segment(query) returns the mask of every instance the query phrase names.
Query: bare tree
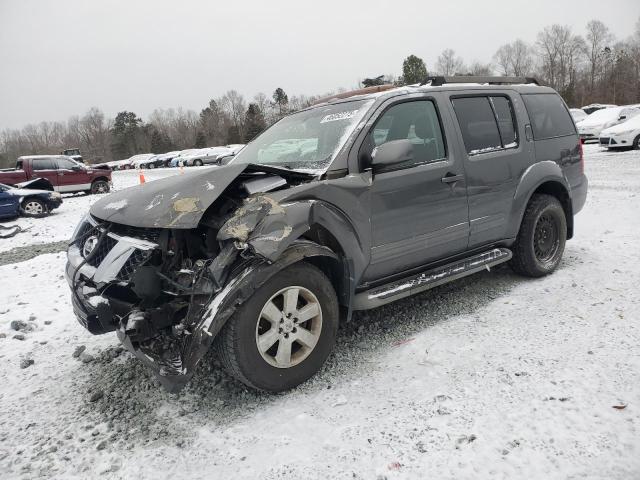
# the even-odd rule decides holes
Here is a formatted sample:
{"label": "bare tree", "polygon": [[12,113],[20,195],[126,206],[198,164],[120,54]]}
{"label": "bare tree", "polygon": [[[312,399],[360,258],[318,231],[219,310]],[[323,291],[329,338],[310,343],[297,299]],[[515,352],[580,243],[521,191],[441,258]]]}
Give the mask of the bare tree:
{"label": "bare tree", "polygon": [[493,74],[493,68],[491,64],[484,64],[480,62],[476,61],[469,66],[467,70],[470,75],[479,76],[489,76]]}
{"label": "bare tree", "polygon": [[463,71],[464,68],[462,59],[456,55],[454,50],[450,49],[445,49],[438,57],[436,64],[436,68],[439,73],[445,76],[450,76]]}
{"label": "bare tree", "polygon": [[543,76],[551,86],[566,95],[570,94],[576,79],[577,69],[584,55],[586,46],[583,38],[572,33],[569,27],[556,24],[548,27],[538,34],[537,45],[542,67]]}
{"label": "bare tree", "polygon": [[518,39],[513,42],[508,44],[502,45],[496,52],[494,59],[500,70],[501,74],[505,75],[524,76],[531,74],[533,67],[533,52],[531,47],[521,39]]}
{"label": "bare tree", "polygon": [[592,20],[587,24],[586,47],[589,65],[590,93],[593,93],[597,78],[603,74],[603,66],[606,54],[606,48],[610,45],[613,40],[613,36],[601,20]]}

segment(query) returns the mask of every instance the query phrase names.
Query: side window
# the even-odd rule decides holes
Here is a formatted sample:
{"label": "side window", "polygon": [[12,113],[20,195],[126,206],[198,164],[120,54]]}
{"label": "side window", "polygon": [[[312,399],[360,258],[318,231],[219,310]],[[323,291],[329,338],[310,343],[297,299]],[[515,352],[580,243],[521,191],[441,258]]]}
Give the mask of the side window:
{"label": "side window", "polygon": [[491,106],[488,97],[467,97],[451,99],[462,134],[466,149],[469,155],[482,153],[503,148],[496,120]]}
{"label": "side window", "polygon": [[495,112],[502,143],[504,148],[509,148],[517,146],[517,132],[515,124],[515,116],[511,102],[507,97],[499,96],[490,97]]}
{"label": "side window", "polygon": [[51,159],[46,158],[44,159],[33,159],[32,162],[32,168],[34,171],[37,170],[52,170],[56,169],[55,165]]}
{"label": "side window", "polygon": [[372,142],[375,147],[394,140],[408,139],[413,144],[414,152],[414,160],[412,164],[418,164],[435,161],[445,158],[446,154],[442,129],[434,103],[430,100],[418,100],[397,104],[391,107],[379,118],[371,132]]}
{"label": "side window", "polygon": [[573,121],[568,111],[558,94],[549,93],[551,94],[523,94],[522,97],[530,119],[535,140],[571,135],[576,133]]}
{"label": "side window", "polygon": [[57,164],[59,169],[65,169],[70,170],[77,165],[73,162],[67,159],[57,159]]}

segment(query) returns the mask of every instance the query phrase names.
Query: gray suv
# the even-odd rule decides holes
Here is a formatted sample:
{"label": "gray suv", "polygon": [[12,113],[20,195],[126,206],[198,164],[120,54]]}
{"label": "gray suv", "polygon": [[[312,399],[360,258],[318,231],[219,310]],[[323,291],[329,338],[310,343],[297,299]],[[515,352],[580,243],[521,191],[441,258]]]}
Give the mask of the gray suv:
{"label": "gray suv", "polygon": [[202,358],[212,346],[229,373],[252,388],[274,392],[290,389],[317,373],[333,348],[338,326],[356,310],[371,309],[504,262],[523,275],[537,277],[551,273],[560,264],[566,241],[574,235],[574,216],[585,204],[587,189],[581,144],[567,106],[554,90],[540,86],[532,79],[505,77],[432,77],[419,86],[373,87],[324,99],[316,105],[283,118],[252,141],[226,166],[151,182],[112,194],[95,203],[77,228],[69,247],[66,274],[79,323],[96,335],[115,330],[123,343],[157,374],[163,386],[175,392],[190,379]]}

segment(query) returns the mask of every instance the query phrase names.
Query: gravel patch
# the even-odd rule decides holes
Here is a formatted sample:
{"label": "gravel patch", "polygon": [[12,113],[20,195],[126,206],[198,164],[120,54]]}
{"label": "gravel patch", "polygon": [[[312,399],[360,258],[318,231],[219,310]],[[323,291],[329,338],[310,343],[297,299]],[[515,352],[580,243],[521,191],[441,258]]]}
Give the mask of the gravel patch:
{"label": "gravel patch", "polygon": [[0,266],[22,262],[29,260],[43,254],[52,253],[65,252],[68,246],[68,240],[48,243],[31,245],[16,247],[4,252],[0,252]]}

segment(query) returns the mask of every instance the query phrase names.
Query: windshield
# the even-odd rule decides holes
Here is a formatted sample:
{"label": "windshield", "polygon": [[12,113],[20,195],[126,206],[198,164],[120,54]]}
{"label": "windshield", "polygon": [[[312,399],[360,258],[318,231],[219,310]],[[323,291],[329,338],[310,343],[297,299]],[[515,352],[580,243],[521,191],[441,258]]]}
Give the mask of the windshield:
{"label": "windshield", "polygon": [[276,166],[306,171],[323,171],[329,166],[356,126],[373,102],[373,100],[359,100],[314,108],[293,114],[282,119],[244,147],[237,155],[233,163],[251,163]]}

